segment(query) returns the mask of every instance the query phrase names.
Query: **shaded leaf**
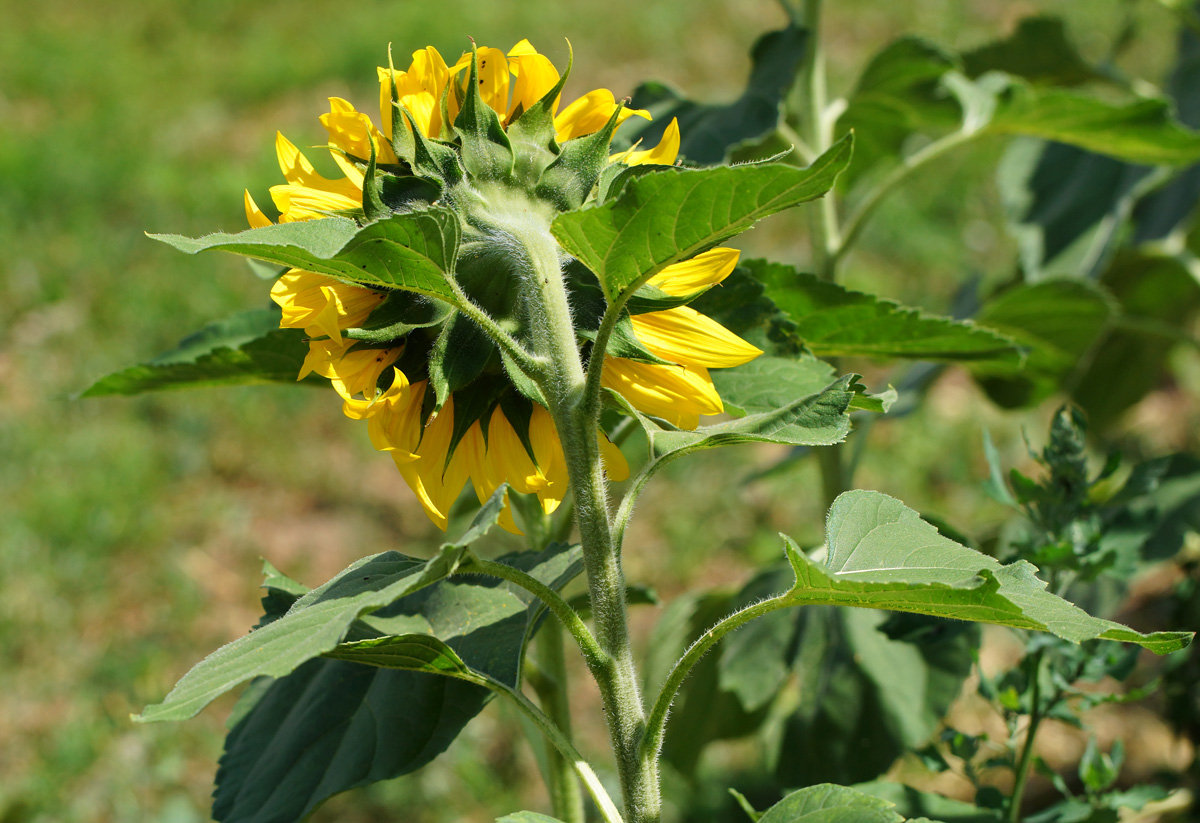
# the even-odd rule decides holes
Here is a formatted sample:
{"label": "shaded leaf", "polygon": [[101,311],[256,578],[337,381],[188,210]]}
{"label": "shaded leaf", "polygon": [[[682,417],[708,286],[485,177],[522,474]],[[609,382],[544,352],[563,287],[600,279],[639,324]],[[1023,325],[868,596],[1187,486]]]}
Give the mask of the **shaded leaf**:
{"label": "shaded leaf", "polygon": [[798,273],[791,266],[752,259],[744,264],[754,277],[765,284],[767,297],[795,323],[795,331],[807,348],[820,357],[855,356],[913,358],[927,360],[989,360],[1018,365],[1022,359],[1012,339],[970,322],[932,316],[865,293],[856,292],[807,274]]}
{"label": "shaded leaf", "polygon": [[783,103],[793,84],[805,52],[807,32],[790,23],[786,28],[763,35],[754,45],[751,53],[752,67],[746,89],[736,101],[728,104],[706,104],[687,100],[666,84],[651,82],[640,85],[634,93],[631,107],[649,110],[654,120],[625,123],[623,137],[629,140],[641,139],[643,148],[656,145],[672,118],[678,118],[681,137],[680,154],[690,162],[701,165],[713,165],[724,162],[742,145],[756,141],[774,132],[778,124]]}
{"label": "shaded leaf", "polygon": [[1031,16],[1020,20],[1016,28],[1009,36],[964,53],[962,59],[968,76],[977,77],[989,71],[1000,71],[1035,82],[1058,86],[1079,85],[1102,77],[1085,61],[1068,37],[1063,19],[1052,16]]}
{"label": "shaded leaf", "polygon": [[182,340],[176,348],[162,354],[147,363],[127,368],[102,378],[81,394],[83,398],[118,394],[129,395],[156,390],[268,382],[295,383],[309,349],[302,330],[278,328],[281,315],[278,309],[245,312],[211,324]]}
{"label": "shaded leaf", "polygon": [[1085,354],[1102,338],[1116,314],[1114,302],[1106,292],[1088,282],[1076,280],[1057,280],[1012,288],[984,304],[975,319],[978,323],[1010,337],[1025,349],[1027,354],[1024,364],[1019,367],[988,363],[976,364],[972,369],[993,401],[1004,407],[1015,407],[1034,404],[1053,393],[1075,369]]}
{"label": "shaded leaf", "polygon": [[[834,380],[835,370],[831,364],[808,355],[793,358],[761,356],[750,362],[731,369],[714,370],[710,375],[728,413],[747,415],[764,413],[787,406],[796,400],[819,392]],[[855,390],[849,408],[883,413],[889,409],[896,396],[895,389],[876,395],[867,394],[860,384],[855,383],[850,386]]]}
{"label": "shaded leaf", "polygon": [[596,274],[610,302],[630,288],[644,282],[667,266],[689,258],[745,230],[764,217],[824,195],[850,160],[852,141],[847,136],[806,169],[776,164],[648,173],[629,182],[619,196],[598,207],[562,214],[555,219],[551,231],[565,249]]}
{"label": "shaded leaf", "polygon": [[895,782],[881,780],[854,785],[855,789],[895,804],[896,811],[905,817],[928,816],[944,823],[1002,823],[1004,817],[997,811],[923,791]]}

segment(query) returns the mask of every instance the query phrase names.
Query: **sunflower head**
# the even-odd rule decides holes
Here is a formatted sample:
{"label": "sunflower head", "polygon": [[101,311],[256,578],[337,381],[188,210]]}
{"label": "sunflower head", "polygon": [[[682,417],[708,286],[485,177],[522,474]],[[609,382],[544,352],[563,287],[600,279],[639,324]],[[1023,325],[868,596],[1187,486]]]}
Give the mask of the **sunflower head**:
{"label": "sunflower head", "polygon": [[[349,216],[365,229],[378,225],[373,254],[384,255],[438,241],[432,234],[394,238],[387,229],[398,215],[452,214],[454,287],[512,337],[525,343],[538,336],[538,303],[531,298],[530,238],[549,245],[571,306],[580,349],[588,347],[606,303],[594,275],[559,248],[549,229],[557,214],[586,206],[631,166],[673,166],[680,146],[678,126],[672,121],[658,146],[612,154],[609,143],[624,120],[650,114],[627,107],[602,88],[560,105],[571,62],[563,74],[524,40],[508,51],[474,46],[450,66],[433,46],[415,52],[407,70],[379,67],[381,125],[336,97],[321,120],[343,179],[324,179],[295,146],[280,135],[276,146],[286,183],[270,190],[282,222]],[[566,464],[544,395],[502,352],[491,335],[450,302],[404,288],[367,287],[349,278],[293,270],[278,278],[271,295],[283,310],[281,326],[304,329],[311,349],[301,377],[313,372],[328,378],[343,400],[346,416],[367,421],[373,445],[389,454],[434,521],[444,528],[449,507],[469,479],[482,501],[501,485],[536,497],[545,513],[557,507],[566,489]],[[695,427],[700,415],[723,410],[706,369],[743,363],[760,352],[682,303],[727,276],[737,260],[736,250],[716,249],[661,271],[645,289],[653,300],[625,318],[603,368],[604,385],[623,394],[635,407],[681,427]],[[628,471],[619,452],[598,432],[610,477],[620,479]],[[247,192],[245,210],[253,227],[270,225]],[[516,530],[510,513],[501,524]]]}

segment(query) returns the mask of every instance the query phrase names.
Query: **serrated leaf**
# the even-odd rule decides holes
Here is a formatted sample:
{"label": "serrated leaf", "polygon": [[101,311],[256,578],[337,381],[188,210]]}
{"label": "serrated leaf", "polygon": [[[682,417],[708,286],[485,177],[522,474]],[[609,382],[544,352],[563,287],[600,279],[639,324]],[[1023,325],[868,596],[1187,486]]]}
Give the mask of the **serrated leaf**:
{"label": "serrated leaf", "polygon": [[752,67],[745,91],[736,101],[728,104],[704,104],[684,99],[679,93],[662,83],[644,83],[634,92],[631,107],[649,110],[654,120],[644,123],[626,123],[623,136],[629,140],[641,139],[643,148],[656,144],[673,118],[677,118],[681,135],[680,153],[691,162],[701,165],[724,163],[739,146],[756,141],[774,132],[778,124],[783,103],[794,81],[804,55],[808,36],[806,31],[790,23],[786,28],[763,35],[754,45],[751,53]]}
{"label": "serrated leaf", "polygon": [[968,76],[977,77],[989,71],[1000,71],[1035,82],[1058,86],[1078,85],[1102,78],[1096,69],[1086,62],[1069,39],[1062,19],[1052,16],[1030,16],[1020,20],[1015,30],[1008,36],[964,53],[962,59]]}
{"label": "serrated leaf", "polygon": [[304,334],[300,329],[279,329],[280,312],[276,309],[245,312],[212,324],[182,340],[177,347],[144,364],[130,367],[102,378],[81,394],[84,398],[118,394],[129,395],[156,390],[268,382],[295,383],[308,351]]}
{"label": "serrated leaf", "polygon": [[[542,613],[542,604],[523,591],[495,578],[466,576],[440,581],[356,623],[353,635],[384,632],[386,636],[354,639],[335,648],[328,656],[348,659],[314,659],[285,677],[274,681],[229,737],[219,774],[214,815],[220,820],[263,822],[280,819],[300,819],[330,794],[414,771],[441,753],[491,696],[481,683],[516,685],[524,648]],[[555,545],[542,552],[506,556],[498,561],[521,568],[556,590],[577,574],[582,566],[577,547]]]}
{"label": "serrated leaf", "polygon": [[447,281],[454,271],[460,238],[459,218],[453,211],[439,206],[422,210],[393,215],[360,228],[352,219],[334,217],[273,225],[233,234],[217,233],[198,238],[188,238],[176,235],[148,235],[191,255],[212,248],[367,285],[406,289],[454,303],[457,299]]}
{"label": "serrated leaf", "polygon": [[834,381],[818,392],[798,398],[779,408],[700,428],[694,431],[678,429],[665,424],[661,425],[632,408],[619,394],[608,392],[609,401],[640,422],[646,433],[652,459],[656,465],[645,470],[653,471],[666,462],[689,453],[724,446],[758,442],[778,443],[789,445],[831,445],[844,439],[849,430],[847,410],[854,395],[857,375],[847,375]]}
{"label": "serrated leaf", "polygon": [[903,818],[892,810],[892,804],[847,787],[824,784],[805,788],[790,794],[766,811],[759,819],[759,823],[903,823]]}
{"label": "serrated leaf", "polygon": [[1076,280],[1057,280],[1012,288],[985,303],[976,316],[977,322],[1012,338],[1027,351],[1026,361],[1019,367],[988,363],[974,365],[973,370],[993,400],[1006,408],[1034,404],[1053,393],[1078,365],[1081,359],[1105,334],[1118,310],[1110,295],[1088,282]]}
{"label": "serrated leaf", "polygon": [[827,516],[828,559],[824,569],[811,560],[789,539],[787,553],[796,575],[796,586],[787,596],[796,605],[819,603],[888,609],[1048,632],[1075,643],[1093,639],[1109,639],[1136,643],[1160,655],[1187,646],[1193,635],[1188,632],[1157,632],[1144,635],[1114,622],[1092,617],[1074,605],[1048,592],[1031,564],[1021,561],[1006,565],[944,537],[913,510],[887,495],[871,491],[851,491],[837,497]]}
{"label": "serrated leaf", "polygon": [[598,207],[558,215],[551,230],[562,246],[596,274],[610,302],[673,263],[681,262],[745,230],[764,217],[824,195],[848,163],[853,141],[847,136],[805,169],[776,164],[650,173],[629,182],[619,196]]}
{"label": "serrated leaf", "polygon": [[806,347],[819,357],[855,356],[912,358],[926,360],[972,361],[983,360],[1019,365],[1021,357],[1014,341],[989,329],[964,321],[927,315],[919,311],[798,272],[790,266],[751,259],[743,264],[755,278],[764,283],[767,297],[790,318]]}
{"label": "serrated leaf", "polygon": [[[818,392],[833,381],[836,371],[831,364],[808,355],[793,358],[762,356],[735,368],[715,370],[710,374],[727,412],[741,415],[765,413],[785,406],[799,398]],[[850,385],[856,391],[848,408],[885,413],[896,399],[897,393],[893,388],[879,395],[868,394],[859,383]]]}
{"label": "serrated leaf", "polygon": [[283,677],[303,663],[338,646],[356,620],[453,574],[465,555],[467,547],[498,521],[503,501],[494,494],[476,517],[467,533],[458,542],[445,544],[433,558],[424,562],[392,551],[370,556],[355,562],[331,581],[299,598],[285,616],[220,648],[190,670],[161,703],[148,706],[137,720],[144,722],[183,720],[195,715],[216,697],[250,679],[262,676]]}

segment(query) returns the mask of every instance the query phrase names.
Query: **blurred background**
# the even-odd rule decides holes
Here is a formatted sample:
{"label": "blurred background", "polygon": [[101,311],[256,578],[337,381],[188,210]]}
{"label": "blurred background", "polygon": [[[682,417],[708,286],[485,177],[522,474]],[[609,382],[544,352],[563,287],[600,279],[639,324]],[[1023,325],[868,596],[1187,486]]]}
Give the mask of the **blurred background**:
{"label": "blurred background", "polygon": [[[161,352],[209,320],[267,304],[267,288],[235,256],[183,256],[144,237],[144,231],[194,235],[243,229],[242,188],[262,202],[279,177],[273,149],[276,128],[301,147],[325,143],[318,117],[334,95],[376,112],[376,73],[391,43],[400,66],[414,49],[433,43],[451,61],[469,41],[506,48],[525,37],[562,66],[570,38],[576,61],[566,100],[597,86],[628,95],[642,79],[664,79],[697,99],[724,101],[740,92],[753,40],[785,19],[770,0],[575,3],[387,2],[105,0],[0,0],[0,521],[0,821],[205,821],[230,699],[181,726],[134,726],[128,716],[160,698],[198,658],[244,632],[257,619],[261,557],[308,585],[318,584],[361,555],[391,548],[422,556],[440,540],[388,460],[371,449],[364,428],[347,424],[331,392],[279,386],[175,392],[131,399],[73,400],[98,377]],[[740,584],[753,564],[777,557],[779,530],[811,546],[821,541],[822,517],[816,469],[804,461],[759,478],[783,453],[745,448],[701,456],[651,487],[628,542],[630,576],[668,598],[694,585]],[[988,143],[953,156],[887,204],[848,266],[847,284],[942,311],[965,279],[996,282],[1012,275],[1016,247],[1006,234],[991,171],[1003,145]],[[920,416],[873,425],[858,485],[891,493],[972,533],[984,533],[1005,515],[983,495],[982,427],[989,428],[1007,465],[1029,466],[1022,431],[1040,445],[1053,403],[1033,412],[1009,413],[990,405],[964,372],[951,368],[938,379]],[[425,772],[332,800],[314,820],[490,820],[507,809],[545,807],[530,753],[494,704]],[[1018,18],[1040,10],[1064,15],[1084,55],[1101,55],[1128,4],[935,0],[893,3],[846,0],[827,4],[827,39],[835,94],[848,92],[865,58],[900,33],[918,33],[956,49],[1007,33]],[[1185,384],[1153,393],[1121,420],[1118,436],[1154,452],[1195,447],[1200,361],[1185,351],[1175,369]],[[744,237],[743,250],[807,266],[805,222],[798,213],[779,216]],[[1160,78],[1172,58],[1167,12],[1142,2],[1143,36],[1126,61],[1145,77]],[[598,752],[605,742],[598,708],[583,698],[582,736]],[[866,365],[869,386],[882,390],[890,378]],[[644,607],[635,618],[644,633],[656,610]]]}

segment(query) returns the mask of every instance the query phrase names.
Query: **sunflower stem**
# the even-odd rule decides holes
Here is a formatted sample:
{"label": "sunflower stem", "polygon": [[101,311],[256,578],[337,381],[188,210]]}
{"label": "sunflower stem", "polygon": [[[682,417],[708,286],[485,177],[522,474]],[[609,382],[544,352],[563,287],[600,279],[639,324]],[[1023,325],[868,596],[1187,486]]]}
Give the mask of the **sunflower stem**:
{"label": "sunflower stem", "polygon": [[597,436],[599,421],[598,392],[589,391],[589,376],[585,374],[577,343],[557,245],[547,228],[513,233],[528,255],[529,312],[535,353],[549,362],[539,382],[561,442],[573,495],[590,595],[595,635],[605,659],[590,668],[599,686],[618,769],[628,823],[659,823],[661,810],[657,762],[643,762],[638,750],[645,730],[645,714],[630,642],[625,595],[625,581],[619,552],[614,543],[604,475]]}

